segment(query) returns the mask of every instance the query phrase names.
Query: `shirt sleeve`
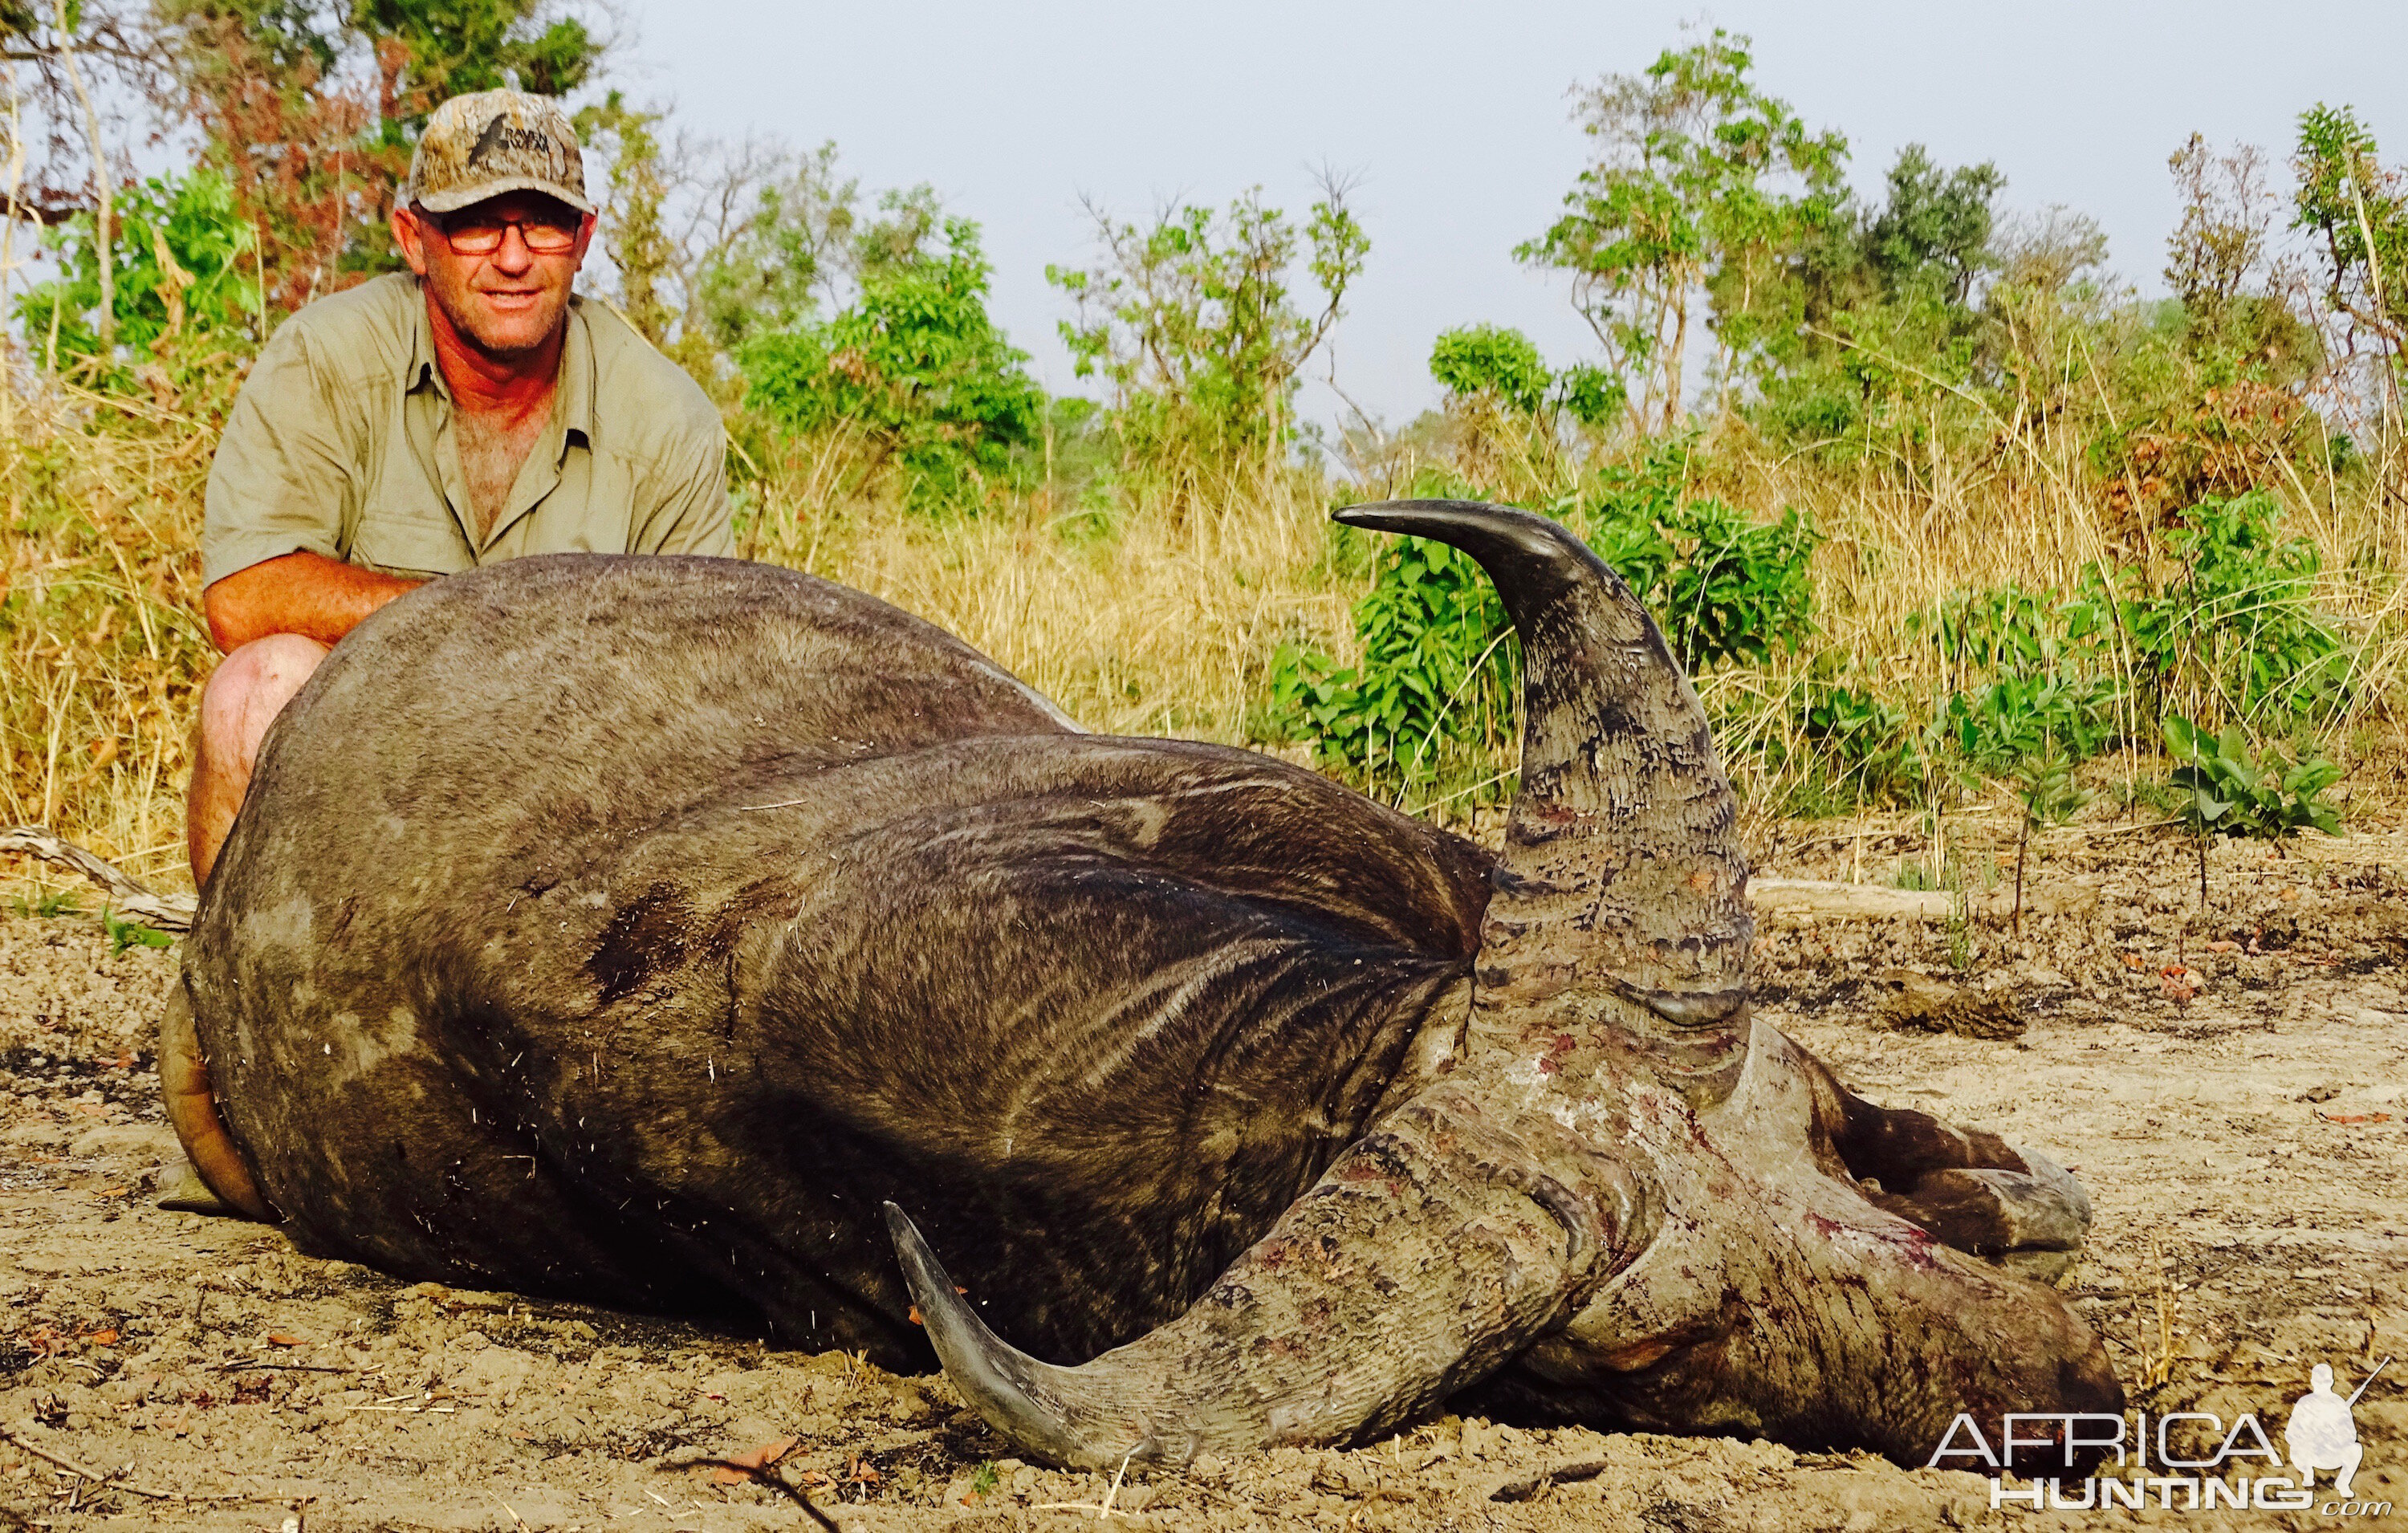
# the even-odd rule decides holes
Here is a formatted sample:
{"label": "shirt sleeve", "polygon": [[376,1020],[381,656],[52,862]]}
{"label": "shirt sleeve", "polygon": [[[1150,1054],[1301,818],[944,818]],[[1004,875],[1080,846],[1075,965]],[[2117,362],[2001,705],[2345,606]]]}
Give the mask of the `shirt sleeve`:
{"label": "shirt sleeve", "polygon": [[295,552],[311,552],[340,560],[341,512],[353,478],[356,455],[344,439],[338,404],[318,376],[300,326],[288,323],[265,348],[236,398],[217,449],[207,485],[202,549],[205,585],[254,565]]}
{"label": "shirt sleeve", "polygon": [[633,553],[701,555],[732,558],[736,552],[726,484],[724,431],[714,417],[706,430],[696,431],[674,470],[665,475],[649,513],[638,519],[628,552]]}

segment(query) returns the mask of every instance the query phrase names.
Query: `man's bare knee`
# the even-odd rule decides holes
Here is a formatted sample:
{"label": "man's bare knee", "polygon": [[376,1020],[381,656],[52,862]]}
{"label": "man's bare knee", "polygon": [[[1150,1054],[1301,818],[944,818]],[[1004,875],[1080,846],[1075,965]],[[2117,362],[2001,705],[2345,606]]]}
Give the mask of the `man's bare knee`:
{"label": "man's bare knee", "polygon": [[201,708],[201,752],[220,765],[233,767],[246,775],[266,730],[327,654],[329,648],[299,634],[272,634],[238,647],[221,664],[205,687]]}

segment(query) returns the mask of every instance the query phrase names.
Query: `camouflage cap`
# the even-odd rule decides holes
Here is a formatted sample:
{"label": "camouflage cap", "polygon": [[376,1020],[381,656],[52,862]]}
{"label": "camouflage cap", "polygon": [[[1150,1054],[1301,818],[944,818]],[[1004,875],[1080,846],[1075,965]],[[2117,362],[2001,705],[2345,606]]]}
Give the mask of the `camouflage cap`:
{"label": "camouflage cap", "polygon": [[512,90],[494,90],[455,96],[438,106],[429,120],[413,155],[407,197],[432,212],[450,212],[491,197],[520,191],[542,193],[587,214],[595,211],[585,193],[580,150],[569,121],[553,98]]}

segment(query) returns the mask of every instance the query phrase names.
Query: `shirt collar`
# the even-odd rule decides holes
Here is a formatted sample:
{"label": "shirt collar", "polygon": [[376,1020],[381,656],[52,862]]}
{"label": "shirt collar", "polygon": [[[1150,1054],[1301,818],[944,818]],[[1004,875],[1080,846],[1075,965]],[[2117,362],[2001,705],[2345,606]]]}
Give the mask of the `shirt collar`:
{"label": "shirt collar", "polygon": [[[572,294],[564,321],[566,327],[554,407],[555,418],[564,425],[563,450],[568,434],[575,434],[590,451],[593,444],[595,357],[582,296]],[[410,351],[405,373],[405,392],[413,392],[423,386],[432,386],[448,405],[452,400],[437,362],[423,282],[419,279],[417,301],[412,307],[413,322]]]}

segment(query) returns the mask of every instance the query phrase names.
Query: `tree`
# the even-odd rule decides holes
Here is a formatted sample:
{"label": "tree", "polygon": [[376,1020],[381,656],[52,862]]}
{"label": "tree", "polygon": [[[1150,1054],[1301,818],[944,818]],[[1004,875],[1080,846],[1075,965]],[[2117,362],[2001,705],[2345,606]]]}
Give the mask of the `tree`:
{"label": "tree", "polygon": [[582,109],[574,120],[580,138],[586,145],[606,147],[607,195],[594,198],[601,205],[600,232],[605,252],[617,272],[620,308],[631,324],[655,346],[666,346],[673,318],[666,291],[677,253],[663,223],[667,193],[656,128],[664,114],[628,107],[620,91],[612,90],[602,105]]}
{"label": "tree", "polygon": [[[1192,485],[1205,464],[1273,464],[1294,433],[1293,401],[1302,369],[1342,312],[1343,297],[1368,255],[1369,239],[1346,205],[1342,184],[1329,180],[1301,230],[1251,190],[1224,211],[1191,205],[1164,209],[1147,223],[1122,222],[1092,208],[1105,258],[1091,268],[1047,267],[1048,280],[1074,299],[1078,318],[1060,326],[1081,378],[1102,376],[1114,391],[1111,420],[1129,470],[1161,471]],[[1316,313],[1297,307],[1290,273],[1300,252],[1322,298]]]}
{"label": "tree", "polygon": [[548,0],[157,0],[156,13],[173,50],[186,109],[206,136],[206,157],[227,175],[239,214],[260,231],[259,260],[272,308],[290,312],[310,298],[400,265],[383,226],[427,112],[448,95],[509,84],[555,95],[578,88],[599,64],[603,45],[577,16],[555,14]]}
{"label": "tree", "polygon": [[2320,104],[2302,114],[2295,166],[2297,177],[2294,226],[2310,232],[2321,255],[2323,297],[2328,308],[2344,321],[2344,350],[2354,354],[2361,338],[2371,341],[2385,412],[2397,424],[2398,364],[2408,335],[2408,176],[2379,165],[2375,139],[2350,107],[2332,108]]}
{"label": "tree", "polygon": [[1931,291],[1947,305],[1961,309],[1970,303],[1975,279],[1990,263],[1994,198],[2006,180],[1991,163],[1942,172],[1921,144],[1908,144],[1887,176],[1887,205],[1864,226],[1862,241],[1868,266],[1892,298],[1919,288]]}
{"label": "tree", "polygon": [[1568,273],[1573,303],[1604,350],[1607,367],[1626,380],[1627,417],[1634,431],[1672,429],[1685,411],[1683,378],[1693,317],[1710,283],[1716,289],[1714,325],[1726,390],[1740,357],[1762,342],[1781,312],[1765,302],[1776,287],[1779,264],[1813,230],[1829,223],[1842,205],[1846,140],[1836,133],[1810,135],[1793,109],[1751,83],[1749,40],[1718,28],[1690,48],[1667,50],[1640,76],[1609,76],[1581,93],[1575,114],[1598,148],[1555,225],[1514,250],[1518,260]]}
{"label": "tree", "polygon": [[906,502],[919,509],[976,508],[1003,484],[1014,450],[1029,444],[1039,428],[1042,394],[1025,372],[1026,354],[1010,347],[985,310],[991,269],[981,250],[975,223],[955,218],[905,245],[924,198],[889,197],[889,217],[862,231],[856,244],[867,249],[856,301],[826,321],[752,337],[740,355],[749,403],[799,434],[848,428],[862,430],[882,466],[900,471]]}
{"label": "tree", "polygon": [[1584,425],[1599,426],[1622,409],[1621,381],[1593,365],[1577,364],[1559,374],[1550,372],[1534,343],[1520,330],[1488,325],[1452,328],[1436,337],[1429,363],[1432,378],[1446,390],[1451,403],[1486,399],[1529,418],[1546,416],[1551,426],[1555,411]]}

